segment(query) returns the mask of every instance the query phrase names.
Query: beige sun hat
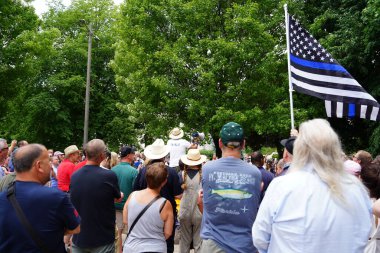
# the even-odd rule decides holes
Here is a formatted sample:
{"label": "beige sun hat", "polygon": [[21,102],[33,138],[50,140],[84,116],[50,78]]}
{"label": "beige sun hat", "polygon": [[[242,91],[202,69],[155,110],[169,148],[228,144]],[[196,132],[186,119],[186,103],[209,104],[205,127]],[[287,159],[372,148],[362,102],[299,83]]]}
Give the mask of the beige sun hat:
{"label": "beige sun hat", "polygon": [[73,153],[78,152],[79,150],[77,146],[75,145],[70,145],[72,146],[67,146],[69,147],[65,148],[64,153],[66,157]]}
{"label": "beige sun hat", "polygon": [[162,139],[156,139],[154,143],[151,145],[149,145],[145,148],[144,153],[147,159],[160,159],[166,156],[169,152],[170,151],[168,145],[167,147]]}
{"label": "beige sun hat", "polygon": [[187,155],[185,155],[181,156],[181,160],[184,164],[189,166],[193,166],[201,164],[206,161],[207,157],[208,156],[202,155],[201,156],[199,149],[189,149]]}
{"label": "beige sun hat", "polygon": [[177,128],[172,129],[169,134],[169,137],[172,139],[179,139],[183,137],[184,135],[184,131],[182,129],[175,127]]}

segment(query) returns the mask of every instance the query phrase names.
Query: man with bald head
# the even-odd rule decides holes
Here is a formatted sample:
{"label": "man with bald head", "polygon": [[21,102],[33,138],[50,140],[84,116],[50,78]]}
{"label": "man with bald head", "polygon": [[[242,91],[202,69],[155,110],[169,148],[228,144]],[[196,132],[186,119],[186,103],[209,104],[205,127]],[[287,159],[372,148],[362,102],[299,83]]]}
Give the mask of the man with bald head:
{"label": "man with bald head", "polygon": [[14,184],[11,184],[7,191],[0,193],[0,252],[44,252],[32,238],[30,233],[21,221],[10,200],[11,196],[14,195],[27,221],[29,222],[35,233],[43,243],[48,252],[65,252],[64,244],[62,239],[65,234],[72,234],[80,232],[80,219],[75,209],[67,195],[56,189],[43,186],[50,180],[50,168],[49,155],[47,150],[44,146],[37,144],[31,144],[18,149],[15,154],[13,160],[16,172],[16,180]]}
{"label": "man with bald head", "polygon": [[86,165],[74,173],[71,178],[70,192],[71,198],[80,215],[82,220],[81,225],[81,231],[78,235],[74,235],[72,241],[73,242],[72,249],[72,253],[92,252],[113,253],[115,250],[114,239],[115,241],[115,210],[114,201],[122,201],[122,195],[119,188],[117,176],[113,171],[104,169],[100,167],[100,163],[106,158],[106,145],[101,139],[94,139],[87,143],[86,147],[87,161]]}

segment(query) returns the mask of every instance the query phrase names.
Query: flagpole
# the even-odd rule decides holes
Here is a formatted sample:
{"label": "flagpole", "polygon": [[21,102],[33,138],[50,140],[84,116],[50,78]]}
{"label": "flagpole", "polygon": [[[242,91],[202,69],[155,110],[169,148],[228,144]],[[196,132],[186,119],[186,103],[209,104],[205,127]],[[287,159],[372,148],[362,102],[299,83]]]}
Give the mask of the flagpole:
{"label": "flagpole", "polygon": [[292,93],[293,89],[291,79],[290,60],[290,52],[289,33],[289,29],[288,22],[289,20],[287,8],[287,4],[284,4],[285,17],[286,33],[287,52],[288,66],[288,75],[289,91],[290,107],[291,125],[291,129],[294,129],[294,121],[293,102],[293,98]]}

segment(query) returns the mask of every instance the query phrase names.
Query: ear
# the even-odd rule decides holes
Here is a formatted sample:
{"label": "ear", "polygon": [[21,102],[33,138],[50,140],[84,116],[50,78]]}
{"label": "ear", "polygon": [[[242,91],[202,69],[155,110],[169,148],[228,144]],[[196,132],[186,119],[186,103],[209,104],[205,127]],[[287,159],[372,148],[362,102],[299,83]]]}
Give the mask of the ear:
{"label": "ear", "polygon": [[219,137],[218,145],[219,143],[219,148],[222,149],[223,145],[222,141]]}
{"label": "ear", "polygon": [[37,160],[34,165],[34,167],[38,173],[44,173],[44,171],[42,167],[41,166],[41,161],[39,160]]}
{"label": "ear", "polygon": [[241,148],[242,149],[244,149],[246,144],[246,140],[243,140],[243,142]]}

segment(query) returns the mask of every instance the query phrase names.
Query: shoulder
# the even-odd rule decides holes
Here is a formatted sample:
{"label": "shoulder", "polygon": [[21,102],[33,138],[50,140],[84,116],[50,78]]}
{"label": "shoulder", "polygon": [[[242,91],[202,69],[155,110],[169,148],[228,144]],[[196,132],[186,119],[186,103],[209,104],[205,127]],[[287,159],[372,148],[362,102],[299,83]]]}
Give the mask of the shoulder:
{"label": "shoulder", "polygon": [[296,191],[302,190],[309,189],[311,185],[309,184],[312,182],[320,181],[320,179],[315,177],[317,177],[317,176],[305,171],[301,170],[283,175],[285,176],[276,177],[272,180],[268,188],[268,190],[273,191],[280,192],[282,195]]}
{"label": "shoulder", "polygon": [[180,142],[184,145],[189,145],[192,144],[188,141],[184,139],[180,139]]}
{"label": "shoulder", "polygon": [[112,177],[116,177],[116,173],[113,171],[108,169],[104,169],[100,167],[98,168],[101,168],[97,170],[100,171],[97,173],[102,174],[105,176]]}
{"label": "shoulder", "polygon": [[40,199],[44,201],[48,201],[52,202],[59,201],[63,200],[66,196],[67,198],[67,194],[56,188],[52,188],[43,186],[44,185],[31,184],[27,182],[26,183],[22,182],[17,182],[16,187],[16,192],[23,191],[21,192],[26,192],[30,194],[29,196],[31,197],[35,197],[36,199]]}

